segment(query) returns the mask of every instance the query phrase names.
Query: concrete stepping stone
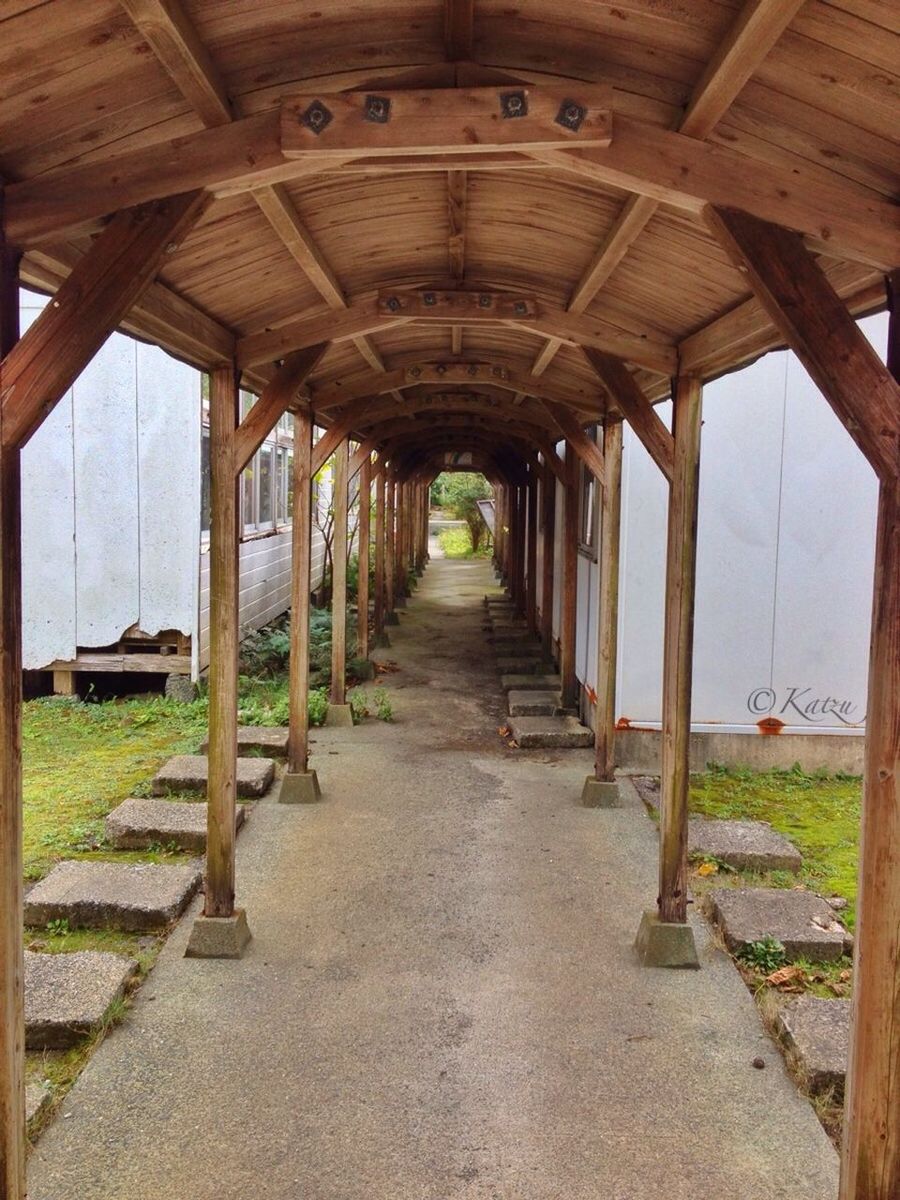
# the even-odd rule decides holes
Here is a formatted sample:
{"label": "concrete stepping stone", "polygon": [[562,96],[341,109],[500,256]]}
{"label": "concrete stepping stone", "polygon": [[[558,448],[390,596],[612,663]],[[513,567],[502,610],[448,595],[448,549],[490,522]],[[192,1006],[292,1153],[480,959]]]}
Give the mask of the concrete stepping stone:
{"label": "concrete stepping stone", "polygon": [[25,951],[25,1009],[26,1049],[33,1050],[69,1048],[100,1027],[111,1005],[122,996],[129,981],[137,970],[137,962],[121,955],[96,951],[50,954]]}
{"label": "concrete stepping stone", "polygon": [[689,854],[713,857],[739,870],[763,871],[778,870],[798,872],[802,864],[802,856],[790,840],[777,832],[766,822],[724,819],[695,818],[689,820],[688,844]]}
{"label": "concrete stepping stone", "polygon": [[526,629],[507,632],[491,633],[491,640],[495,646],[508,645],[516,647],[533,645],[540,648],[541,643],[534,633]]}
{"label": "concrete stepping stone", "polygon": [[748,888],[723,888],[708,893],[713,915],[723,934],[729,949],[735,953],[770,936],[782,943],[788,959],[806,958],[812,961],[835,961],[852,948],[852,937],[835,918],[834,911],[824,900],[810,892],[788,889]]}
{"label": "concrete stepping stone", "polygon": [[512,675],[535,674],[541,672],[544,666],[543,660],[538,656],[529,658],[518,654],[514,657],[498,656],[496,662],[501,675]]}
{"label": "concrete stepping stone", "polygon": [[[179,755],[170,759],[157,773],[152,782],[151,788],[154,796],[163,796],[178,792],[194,792],[206,795],[208,778],[208,758],[204,755]],[[237,796],[245,798],[256,798],[264,795],[274,780],[274,763],[270,758],[256,757],[238,757],[237,762]]]}
{"label": "concrete stepping stone", "polygon": [[777,1026],[786,1044],[794,1051],[799,1065],[803,1071],[810,1091],[817,1095],[832,1089],[839,1100],[843,1095],[849,1052],[851,1000],[827,999],[806,995],[799,997],[785,1005],[777,1015]]}
{"label": "concrete stepping stone", "polygon": [[539,716],[543,717],[556,715],[559,707],[560,699],[559,693],[551,690],[540,690],[532,691],[521,689],[509,690],[508,697],[509,716],[513,717],[530,716]]}
{"label": "concrete stepping stone", "polygon": [[29,1126],[40,1117],[52,1099],[52,1093],[39,1083],[27,1082],[25,1090],[25,1105],[26,1125]]}
{"label": "concrete stepping stone", "polygon": [[[275,758],[283,758],[287,757],[289,730],[285,727],[246,726],[238,728],[238,755],[261,754]],[[208,738],[203,741],[199,752],[205,755],[208,751]]]}
{"label": "concrete stepping stone", "polygon": [[[125,801],[107,816],[105,826],[107,840],[117,849],[130,850],[142,850],[154,845],[176,845],[179,849],[201,854],[205,853],[207,840],[207,804],[203,802],[182,802],[133,798]],[[242,826],[245,818],[245,808],[239,804],[236,808],[236,830]]]}
{"label": "concrete stepping stone", "polygon": [[196,863],[182,865],[132,864],[86,861],[67,861],[57,864],[49,874],[31,890],[25,900],[25,924],[41,927],[54,920],[66,920],[71,927],[108,928],[129,932],[139,932],[167,925],[182,913],[200,885],[201,873]]}
{"label": "concrete stepping stone", "polygon": [[493,646],[498,658],[510,657],[528,659],[541,658],[543,654],[543,649],[539,643],[531,644],[512,644],[503,643]]}
{"label": "concrete stepping stone", "polygon": [[549,674],[512,673],[501,675],[501,688],[506,691],[539,691],[544,690],[558,693],[561,687],[561,677],[557,674]]}
{"label": "concrete stepping stone", "polygon": [[520,749],[547,748],[562,749],[573,749],[591,747],[594,743],[594,736],[591,730],[582,724],[576,716],[526,716],[513,717],[509,723],[510,732]]}

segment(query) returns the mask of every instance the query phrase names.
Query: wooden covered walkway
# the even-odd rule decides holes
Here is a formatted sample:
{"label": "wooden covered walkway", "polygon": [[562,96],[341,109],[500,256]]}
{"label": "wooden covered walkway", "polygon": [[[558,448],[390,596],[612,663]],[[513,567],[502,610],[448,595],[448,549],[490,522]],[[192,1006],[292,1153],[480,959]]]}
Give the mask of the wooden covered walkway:
{"label": "wooden covered walkway", "polygon": [[[125,328],[210,372],[212,494],[209,834],[204,912],[192,927],[193,954],[241,953],[248,935],[234,845],[237,709],[239,476],[268,431],[288,411],[295,412],[292,709],[289,793],[315,800],[306,726],[311,475],[333,454],[337,497],[333,706],[343,705],[347,486],[354,475],[376,506],[361,535],[375,542],[375,632],[424,558],[427,483],[459,453],[494,482],[501,519],[497,560],[515,602],[559,664],[564,704],[578,700],[574,666],[579,473],[583,464],[604,492],[595,764],[585,794],[612,785],[621,423],[628,421],[670,485],[664,666],[662,824],[657,887],[645,886],[642,944],[673,965],[695,954],[687,923],[686,816],[694,577],[703,382],[780,345],[795,351],[880,480],[852,1049],[840,1189],[841,1200],[894,1200],[900,1190],[900,404],[900,317],[885,369],[852,318],[894,304],[900,260],[897,196],[898,30],[888,0],[628,0],[613,6],[593,0],[563,10],[548,0],[422,0],[242,3],[184,0],[10,0],[0,11],[0,924],[0,1200],[24,1197],[21,756],[20,450],[113,329]],[[51,292],[54,300],[20,339],[19,282]],[[564,596],[558,639],[549,618],[554,581]],[[260,396],[247,416],[240,413],[240,385]],[[671,396],[671,431],[653,406]]]}

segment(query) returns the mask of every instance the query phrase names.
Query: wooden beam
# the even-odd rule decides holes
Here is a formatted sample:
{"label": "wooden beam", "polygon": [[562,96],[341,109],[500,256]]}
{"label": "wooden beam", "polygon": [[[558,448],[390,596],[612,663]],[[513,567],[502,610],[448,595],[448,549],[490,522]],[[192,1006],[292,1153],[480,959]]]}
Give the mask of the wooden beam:
{"label": "wooden beam", "polygon": [[392,475],[386,475],[382,477],[385,479],[385,545],[384,568],[385,590],[385,624],[395,624],[397,620],[395,614],[396,504],[396,483]]}
{"label": "wooden beam", "polygon": [[379,291],[377,304],[379,312],[386,316],[444,323],[456,319],[474,322],[506,320],[527,321],[537,316],[537,304],[533,294],[497,292],[471,289],[450,291],[426,289],[407,290],[387,289]]}
{"label": "wooden beam", "polygon": [[2,361],[2,392],[3,436],[8,446],[21,447],[49,413],[152,280],[166,254],[195,221],[205,201],[201,194],[191,193],[117,215],[89,252],[75,267],[52,301]]}
{"label": "wooden beam", "polygon": [[298,404],[303,383],[327,349],[327,343],[321,343],[306,350],[297,352],[289,356],[236,430],[234,453],[234,468],[237,475],[241,474],[284,413]]}
{"label": "wooden beam", "polygon": [[359,472],[359,515],[357,531],[358,537],[357,651],[356,658],[367,659],[369,655],[369,557],[371,514],[371,456],[365,456]]}
{"label": "wooden beam", "polygon": [[178,0],[119,0],[182,94],[208,126],[224,125],[232,120],[232,108],[224,84],[207,50]]}
{"label": "wooden beam", "polygon": [[568,310],[575,313],[582,313],[607,281],[655,212],[658,206],[654,199],[640,195],[632,195],[625,203],[621,212],[595,254],[572,293],[568,305]]}
{"label": "wooden beam", "polygon": [[539,312],[529,327],[549,337],[580,346],[600,349],[665,375],[673,373],[678,365],[674,346],[654,339],[628,334],[601,318],[553,308],[542,302]]}
{"label": "wooden beam", "polygon": [[447,176],[448,190],[448,213],[449,235],[448,253],[451,275],[460,282],[465,276],[465,256],[467,193],[467,173],[457,171],[449,171]]}
{"label": "wooden beam", "polygon": [[545,658],[550,662],[553,652],[553,625],[555,521],[556,477],[547,463],[541,483],[542,539],[542,561],[540,615],[540,635]]}
{"label": "wooden beam", "polygon": [[473,60],[474,0],[444,0],[445,49],[448,60],[452,62]]}
{"label": "wooden beam", "polygon": [[526,591],[525,610],[529,627],[536,633],[538,629],[537,608],[537,508],[538,493],[536,469],[532,467],[529,471],[529,480],[526,490],[527,504]]}
{"label": "wooden beam", "polygon": [[385,611],[385,551],[386,547],[385,520],[386,478],[384,471],[378,472],[375,479],[376,495],[375,520],[374,602],[374,630],[377,646],[384,637]]}
{"label": "wooden beam", "polygon": [[294,415],[291,610],[289,680],[289,727],[288,774],[305,775],[309,768],[309,718],[308,714],[310,645],[309,632],[311,576],[312,509],[311,504],[312,477],[311,466],[313,423],[311,411],[307,408],[299,408]]}
{"label": "wooden beam", "polygon": [[542,403],[557,426],[561,434],[587,469],[591,472],[601,487],[605,484],[605,468],[603,455],[594,440],[590,438],[574,417],[565,408],[545,400]]}
{"label": "wooden beam", "polygon": [[798,236],[738,212],[719,209],[709,213],[710,225],[737,266],[746,272],[753,291],[883,482],[890,483],[896,479],[900,457],[900,390]]}
{"label": "wooden beam", "polygon": [[313,449],[312,470],[313,475],[317,474],[340,445],[354,430],[356,423],[369,406],[369,401],[364,400],[355,402],[348,406],[347,411],[327,429],[315,445]]}
{"label": "wooden beam", "polygon": [[333,481],[333,509],[334,513],[332,567],[332,640],[330,704],[343,706],[346,701],[347,580],[348,534],[348,476],[349,442],[345,435],[336,448]]}
{"label": "wooden beam", "polygon": [[356,302],[344,312],[332,311],[301,319],[273,329],[246,336],[238,342],[237,359],[242,369],[277,360],[296,350],[324,341],[339,342],[355,339],[361,335],[387,329],[404,322],[405,318],[389,317],[379,311],[374,300]]}
{"label": "wooden beam", "polygon": [[[6,437],[0,412],[0,1195],[6,1200],[24,1200],[26,1190],[24,966],[23,939],[23,818],[21,709],[22,705],[21,508],[20,453],[14,442]],[[0,389],[3,385],[4,362],[17,343],[19,332],[18,254],[3,240],[2,196],[0,192]]]}
{"label": "wooden beam", "polygon": [[253,191],[253,197],[284,245],[327,303],[334,309],[346,308],[346,302],[343,290],[326,259],[303,224],[289,195],[282,184]]}
{"label": "wooden beam", "polygon": [[595,779],[604,782],[614,782],[615,753],[619,568],[623,429],[621,421],[607,420],[604,425],[603,448],[606,481],[602,493],[600,554],[600,573],[597,654],[597,674],[595,724]]}
{"label": "wooden beam", "polygon": [[211,480],[209,713],[207,858],[204,913],[208,917],[230,917],[234,915],[235,869],[235,822],[237,791],[237,730],[239,635],[239,482],[234,467],[234,439],[240,402],[238,379],[233,368],[222,368],[210,373],[210,464]]}
{"label": "wooden beam", "polygon": [[480,87],[368,92],[304,93],[282,99],[281,147],[285,158],[314,158],[396,155],[427,157],[456,153],[480,153],[498,150],[530,150],[537,147],[607,146],[612,138],[612,89],[606,85],[572,80],[562,84],[523,85],[517,88]]}
{"label": "wooden beam", "polygon": [[683,376],[677,380],[673,402],[674,414],[675,468],[669,497],[663,666],[660,833],[659,916],[661,922],[684,924],[687,919],[687,854],[690,726],[691,716],[694,598],[696,578],[696,552],[702,388],[697,377]]}
{"label": "wooden beam", "polygon": [[674,476],[674,439],[624,364],[614,357],[594,350],[585,350],[586,355],[606,388],[612,401],[626,418],[640,440],[670,484]]}

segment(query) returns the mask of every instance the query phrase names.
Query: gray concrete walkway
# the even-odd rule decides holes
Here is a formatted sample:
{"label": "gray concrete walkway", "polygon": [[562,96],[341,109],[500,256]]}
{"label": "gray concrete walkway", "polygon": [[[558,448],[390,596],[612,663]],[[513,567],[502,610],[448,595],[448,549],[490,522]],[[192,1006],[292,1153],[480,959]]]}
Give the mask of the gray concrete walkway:
{"label": "gray concrete walkway", "polygon": [[257,806],[238,845],[239,900],[247,907],[255,939],[241,963],[182,959],[190,919],[181,923],[126,1021],[100,1048],[32,1157],[29,1200],[698,1200],[834,1200],[837,1158],[806,1101],[796,1094],[735,970],[699,927],[701,972],[653,972],[637,968],[630,948],[642,908],[655,899],[656,832],[636,799],[618,811],[582,809],[577,803],[591,753],[510,751],[497,733],[505,708],[481,629],[488,570],[484,563],[434,561],[385,653],[402,668],[389,681],[398,723],[316,734],[315,759],[326,797],[319,807]]}

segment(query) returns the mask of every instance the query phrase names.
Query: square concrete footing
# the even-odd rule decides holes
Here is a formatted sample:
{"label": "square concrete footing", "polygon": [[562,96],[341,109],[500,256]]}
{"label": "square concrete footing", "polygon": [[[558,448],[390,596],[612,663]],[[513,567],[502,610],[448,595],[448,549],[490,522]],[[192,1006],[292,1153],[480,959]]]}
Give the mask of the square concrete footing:
{"label": "square concrete footing", "polygon": [[581,797],[582,806],[594,808],[614,808],[618,806],[619,796],[619,784],[615,781],[601,781],[592,776],[588,776],[585,780]]}
{"label": "square concrete footing", "polygon": [[282,779],[279,797],[279,803],[286,804],[306,804],[321,801],[321,791],[316,772],[312,769],[305,772],[293,773],[285,773]]}
{"label": "square concrete footing", "polygon": [[353,722],[351,706],[347,703],[343,704],[331,704],[330,702],[324,723],[326,727],[339,728],[353,728]]}
{"label": "square concrete footing", "polygon": [[224,959],[240,959],[251,937],[244,909],[236,909],[230,917],[209,917],[204,914],[199,915],[195,920],[184,957],[195,958]]}
{"label": "square concrete footing", "polygon": [[698,969],[699,965],[693,930],[688,924],[662,923],[656,910],[644,910],[634,946],[642,966],[653,967]]}
{"label": "square concrete footing", "polygon": [[389,626],[395,626],[399,625],[399,618],[395,612],[391,611],[385,614],[384,623]]}
{"label": "square concrete footing", "polygon": [[395,597],[394,604],[395,609],[398,608],[405,609],[407,606],[407,600],[406,596],[401,595]]}
{"label": "square concrete footing", "polygon": [[354,673],[360,681],[372,681],[375,677],[375,665],[370,659],[354,661],[353,667]]}
{"label": "square concrete footing", "polygon": [[372,643],[373,648],[379,649],[390,648],[391,644],[390,639],[386,632],[381,632],[383,633],[376,634]]}

